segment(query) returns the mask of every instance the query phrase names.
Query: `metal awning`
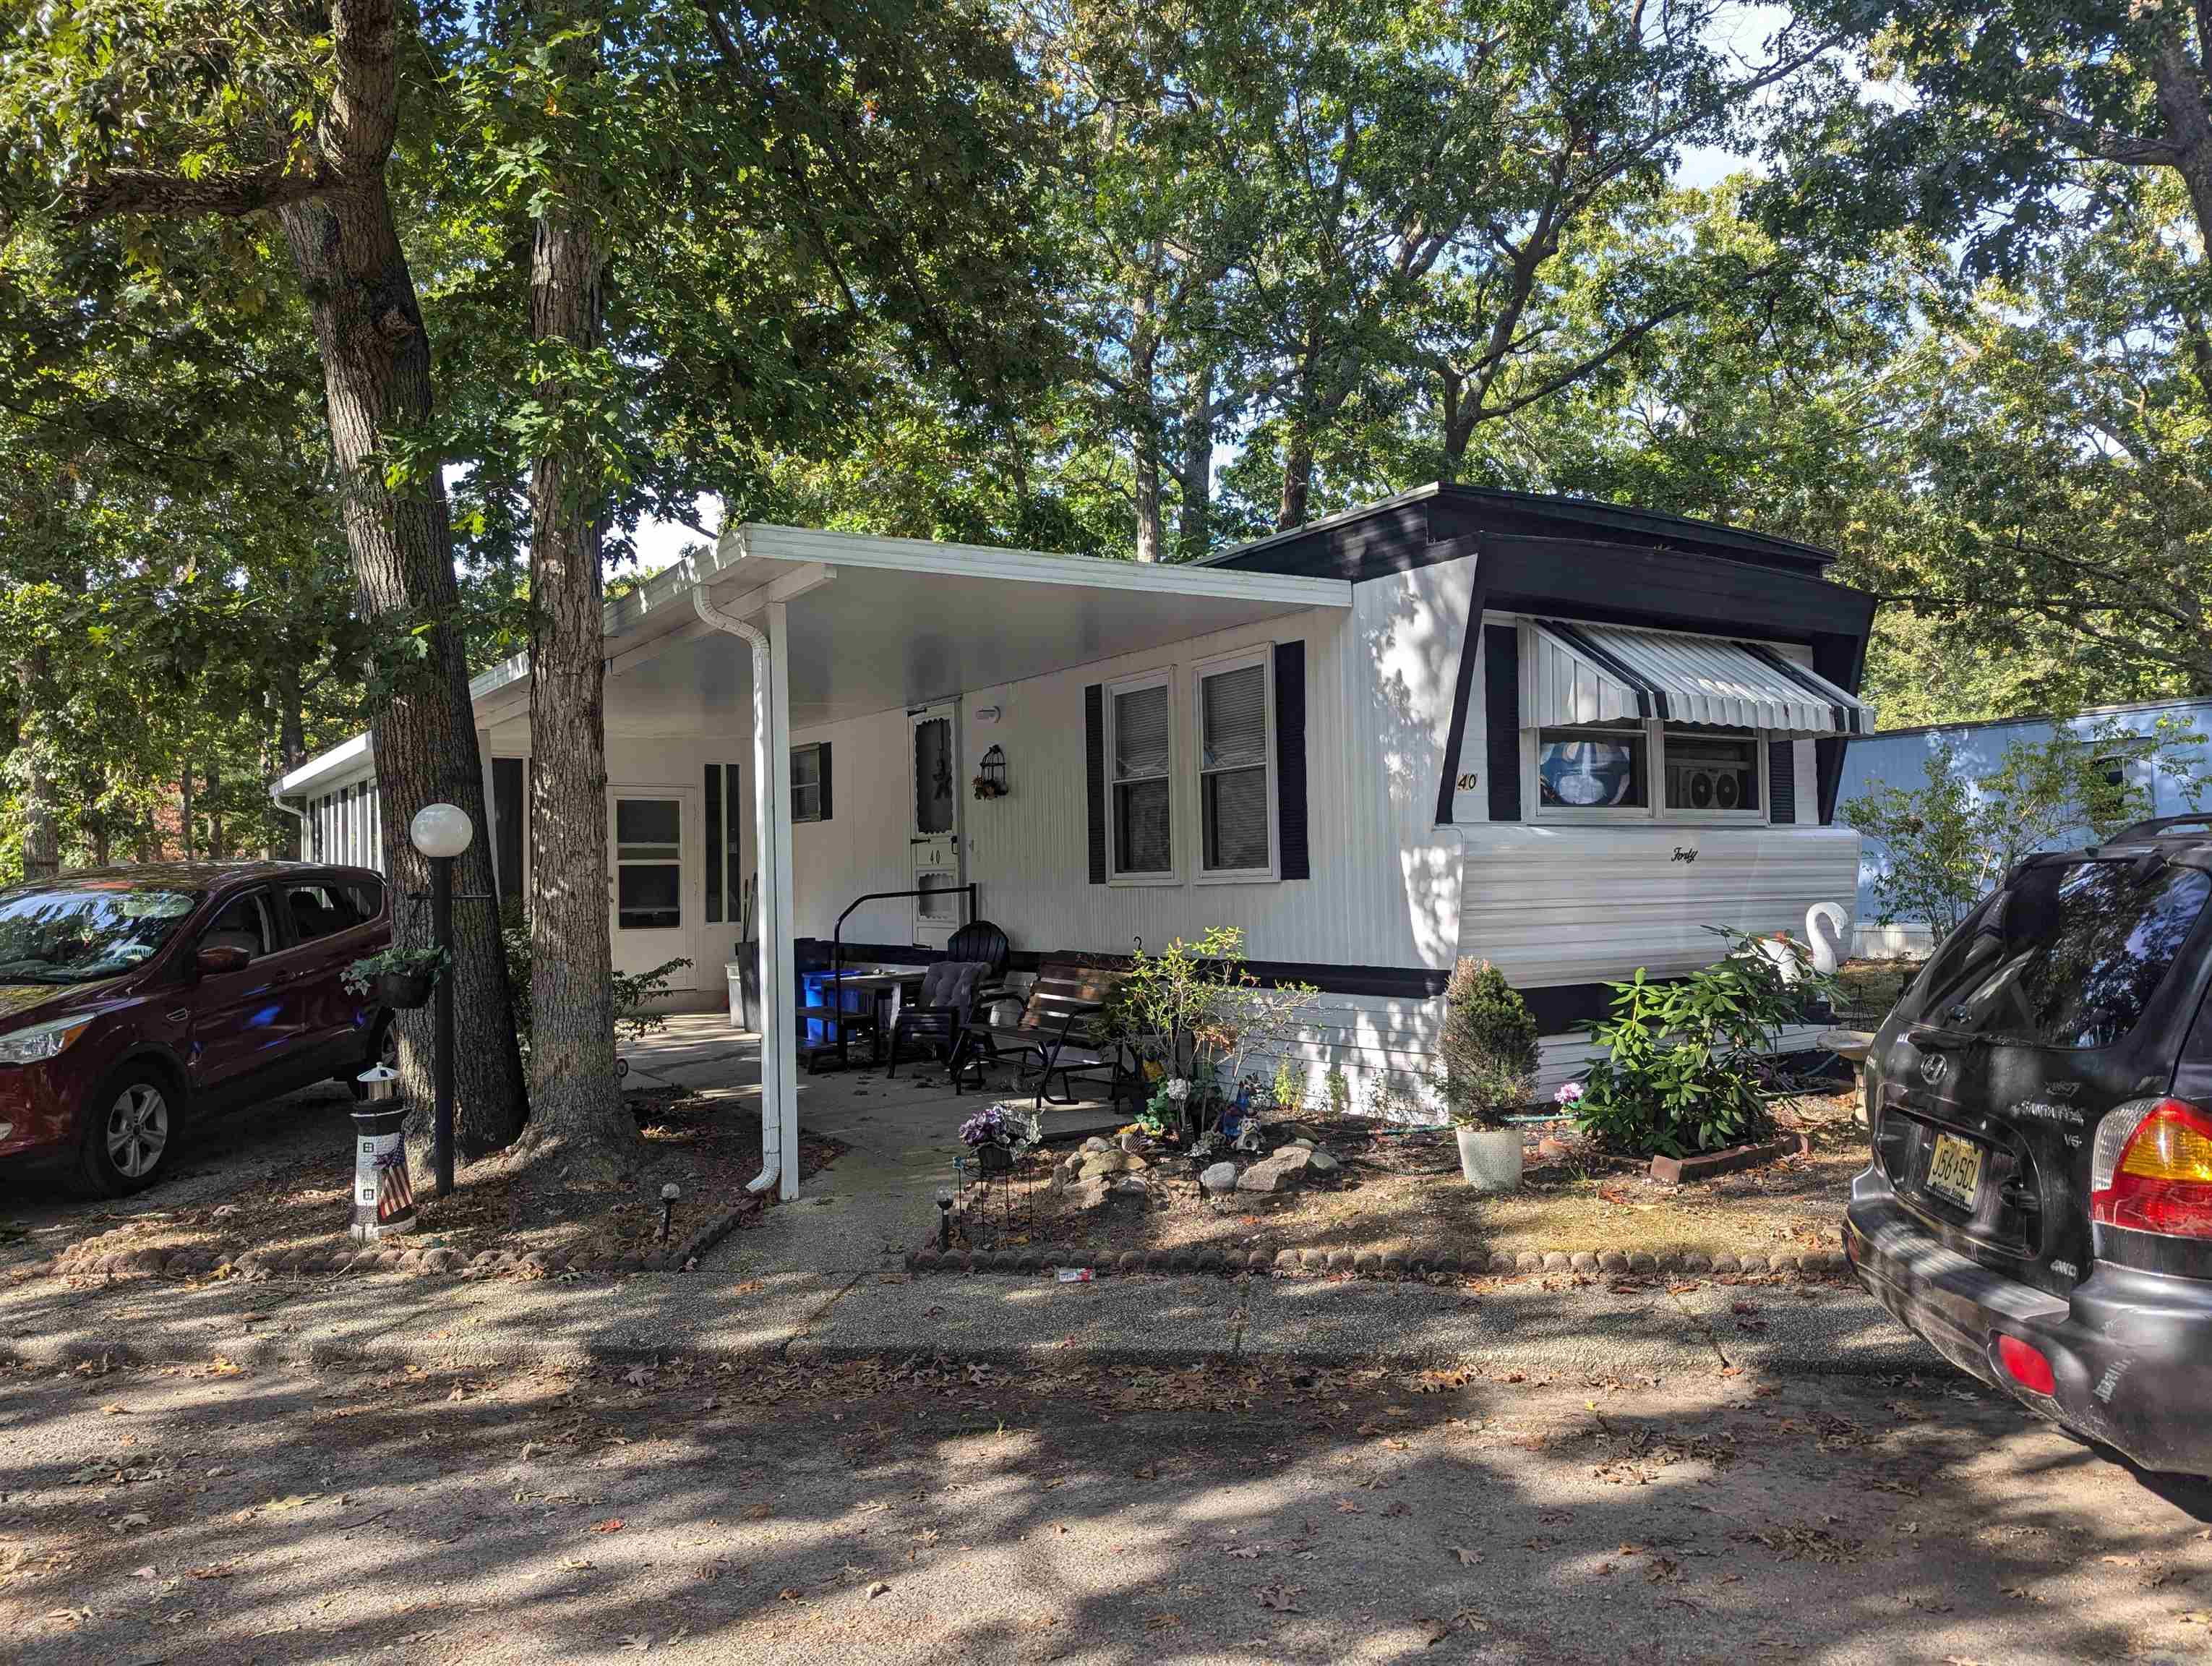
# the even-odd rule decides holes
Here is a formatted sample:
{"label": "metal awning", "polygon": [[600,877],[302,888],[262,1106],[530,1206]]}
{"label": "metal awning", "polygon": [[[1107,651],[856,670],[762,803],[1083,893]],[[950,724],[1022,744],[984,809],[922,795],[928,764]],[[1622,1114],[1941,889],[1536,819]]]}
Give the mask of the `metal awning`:
{"label": "metal awning", "polygon": [[1767,645],[1728,638],[1547,619],[1526,626],[1533,639],[1523,649],[1522,724],[1532,727],[1649,720],[1741,727],[1790,735],[1861,735],[1873,732],[1873,714],[1858,698]]}

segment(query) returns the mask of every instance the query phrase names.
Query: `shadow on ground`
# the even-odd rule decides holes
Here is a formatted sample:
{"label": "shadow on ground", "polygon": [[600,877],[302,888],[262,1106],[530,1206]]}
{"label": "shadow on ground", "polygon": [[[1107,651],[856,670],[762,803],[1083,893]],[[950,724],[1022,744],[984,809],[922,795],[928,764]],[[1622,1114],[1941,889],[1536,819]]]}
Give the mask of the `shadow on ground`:
{"label": "shadow on ground", "polygon": [[2081,1660],[2201,1650],[2211,1560],[2202,1488],[2148,1485],[1984,1393],[1940,1372],[1858,1383],[1774,1383],[1747,1374],[1480,1376],[1247,1365],[997,1370],[929,1359],[710,1367],[684,1360],[574,1374],[384,1373],[317,1377],[213,1369],[8,1377],[0,1407],[0,1619],[23,1662],[375,1660],[850,1659],[1348,1661]]}

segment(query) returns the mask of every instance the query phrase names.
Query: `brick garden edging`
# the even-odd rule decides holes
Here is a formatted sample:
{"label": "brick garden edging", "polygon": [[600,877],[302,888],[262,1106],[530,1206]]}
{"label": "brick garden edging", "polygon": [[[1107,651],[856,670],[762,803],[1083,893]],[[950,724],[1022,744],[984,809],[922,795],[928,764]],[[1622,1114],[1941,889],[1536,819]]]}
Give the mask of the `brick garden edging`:
{"label": "brick garden edging", "polygon": [[1333,1274],[1377,1279],[1437,1280],[1474,1276],[1510,1277],[1564,1274],[1660,1277],[1774,1274],[1805,1278],[1848,1277],[1847,1261],[1841,1252],[1763,1252],[1654,1256],[1647,1252],[1561,1251],[1462,1255],[1441,1250],[1409,1254],[1314,1249],[1241,1252],[1214,1250],[1139,1252],[1132,1250],[1091,1263],[1035,1251],[938,1252],[933,1243],[907,1255],[904,1263],[910,1272],[988,1273],[1027,1275],[1088,1265],[1095,1274],[1251,1274],[1285,1277]]}
{"label": "brick garden edging", "polygon": [[66,1251],[51,1262],[33,1263],[23,1270],[26,1276],[186,1278],[221,1274],[248,1280],[266,1280],[281,1274],[325,1275],[384,1272],[475,1280],[495,1277],[541,1279],[561,1274],[618,1275],[647,1272],[681,1272],[735,1230],[744,1219],[764,1207],[759,1198],[749,1197],[708,1221],[671,1248],[623,1256],[493,1250],[466,1256],[448,1247],[410,1247],[404,1237],[367,1246],[349,1242],[336,1249],[313,1248],[272,1251],[248,1250],[234,1257],[206,1249]]}

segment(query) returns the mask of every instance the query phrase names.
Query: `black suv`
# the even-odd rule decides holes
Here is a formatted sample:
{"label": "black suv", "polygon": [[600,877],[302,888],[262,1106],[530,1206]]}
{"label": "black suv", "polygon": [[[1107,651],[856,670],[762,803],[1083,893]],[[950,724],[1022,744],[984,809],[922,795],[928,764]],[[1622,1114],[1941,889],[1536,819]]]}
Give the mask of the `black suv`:
{"label": "black suv", "polygon": [[1856,1181],[1842,1236],[1857,1277],[1899,1318],[1953,1362],[2045,1414],[2153,1469],[2212,1474],[2212,817],[2170,817],[2136,824],[2103,845],[2030,857],[1944,941],[1881,1025],[1863,1073],[1873,1162]]}

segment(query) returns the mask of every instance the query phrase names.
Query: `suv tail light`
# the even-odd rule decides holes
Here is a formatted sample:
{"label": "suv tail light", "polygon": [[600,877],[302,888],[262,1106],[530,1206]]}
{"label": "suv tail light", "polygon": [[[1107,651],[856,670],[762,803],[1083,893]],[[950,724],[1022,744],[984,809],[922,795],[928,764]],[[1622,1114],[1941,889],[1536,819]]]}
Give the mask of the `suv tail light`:
{"label": "suv tail light", "polygon": [[2212,1239],[2212,1115],[2188,1102],[2160,1097],[2128,1102],[2108,1113],[2098,1128],[2092,1155],[2091,1202],[2093,1219],[2100,1225],[2172,1237]]}

